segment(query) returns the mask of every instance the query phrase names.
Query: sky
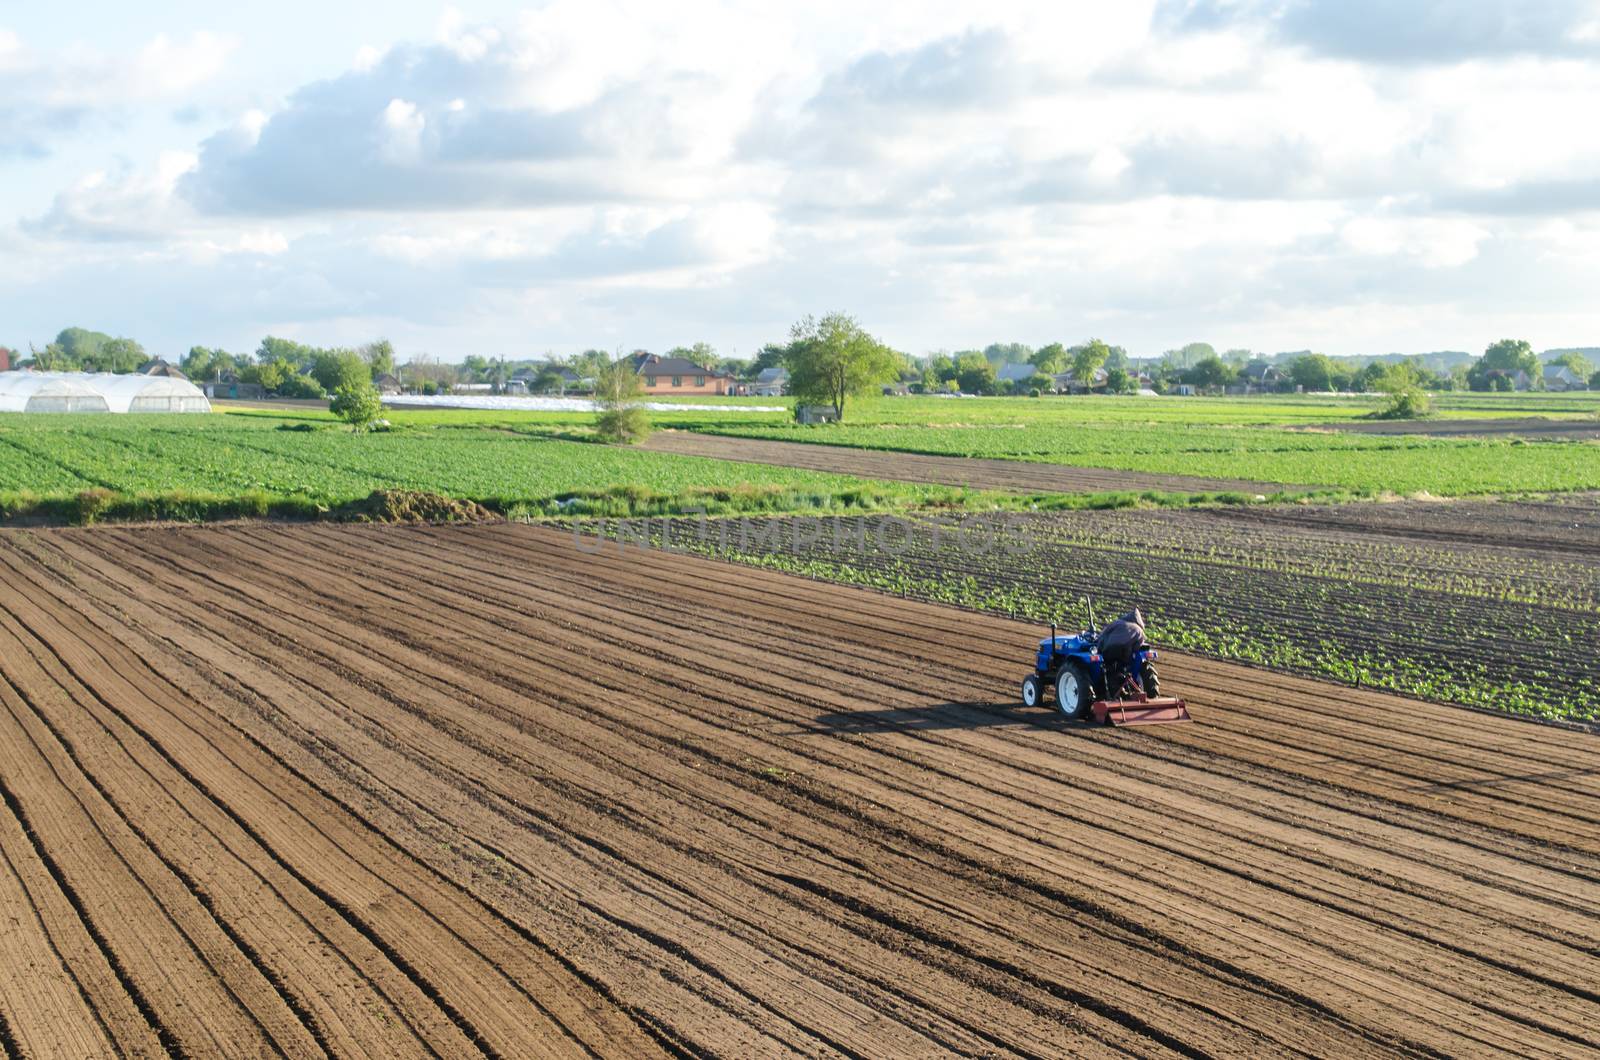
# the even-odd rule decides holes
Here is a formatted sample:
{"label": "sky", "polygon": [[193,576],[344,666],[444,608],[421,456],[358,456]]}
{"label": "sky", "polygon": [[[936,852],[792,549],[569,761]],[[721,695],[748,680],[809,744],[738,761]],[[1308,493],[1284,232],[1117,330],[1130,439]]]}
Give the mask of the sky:
{"label": "sky", "polygon": [[1480,349],[1500,337],[1527,338],[1538,349],[1600,342],[1600,0],[1231,0],[739,3],[489,2],[453,7],[410,0],[222,5],[184,0],[0,5],[0,344],[25,350],[72,324],[132,337],[172,358],[196,344],[248,352],[268,333],[326,346],[389,337],[401,355],[528,357],[709,342],[725,356],[750,356],[805,315],[844,311],[905,352],[1101,338],[1143,357],[1192,341],[1269,352],[1310,348],[1336,355]]}

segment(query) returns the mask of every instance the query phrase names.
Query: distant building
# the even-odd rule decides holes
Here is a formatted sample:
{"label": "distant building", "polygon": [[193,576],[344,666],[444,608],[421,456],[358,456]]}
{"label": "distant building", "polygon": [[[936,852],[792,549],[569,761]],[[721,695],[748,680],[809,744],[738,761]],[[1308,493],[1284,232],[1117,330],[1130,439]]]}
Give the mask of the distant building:
{"label": "distant building", "polygon": [[199,384],[204,396],[209,399],[236,400],[260,400],[266,397],[265,388],[259,384],[240,382],[233,372],[224,372],[216,378]]}
{"label": "distant building", "polygon": [[397,395],[402,393],[402,385],[400,380],[394,375],[390,373],[380,373],[373,381],[374,386],[381,395]]}
{"label": "distant building", "polygon": [[139,375],[181,379],[187,379],[186,375],[176,366],[158,356],[148,361],[137,370]]}
{"label": "distant building", "polygon": [[0,347],[0,372],[11,371],[11,352],[8,348]]}
{"label": "distant building", "polygon": [[1087,384],[1077,379],[1075,373],[1069,370],[1053,376],[1053,389],[1062,393],[1087,393],[1097,389],[1102,389],[1106,386],[1108,375],[1105,369],[1101,368],[1095,370]]}
{"label": "distant building", "polygon": [[758,396],[770,397],[781,396],[785,393],[788,385],[789,375],[785,367],[779,366],[762,369],[749,388],[749,392]]}
{"label": "distant building", "polygon": [[1041,373],[1037,367],[1029,363],[1007,364],[998,367],[996,374],[997,380],[1001,382],[1009,382],[1015,387],[1022,387],[1035,375]]}
{"label": "distant building", "polygon": [[1241,372],[1241,380],[1244,386],[1244,393],[1259,392],[1275,392],[1282,389],[1288,383],[1288,378],[1284,372],[1273,364],[1262,361],[1254,361],[1245,365]]}
{"label": "distant building", "polygon": [[1558,392],[1587,389],[1587,382],[1580,377],[1564,364],[1548,364],[1543,367],[1543,381],[1546,390]]}
{"label": "distant building", "polygon": [[643,353],[634,355],[632,362],[635,370],[643,380],[645,392],[649,394],[676,394],[721,395],[732,393],[736,382],[732,374],[721,370],[701,367],[682,357],[663,357],[654,354]]}

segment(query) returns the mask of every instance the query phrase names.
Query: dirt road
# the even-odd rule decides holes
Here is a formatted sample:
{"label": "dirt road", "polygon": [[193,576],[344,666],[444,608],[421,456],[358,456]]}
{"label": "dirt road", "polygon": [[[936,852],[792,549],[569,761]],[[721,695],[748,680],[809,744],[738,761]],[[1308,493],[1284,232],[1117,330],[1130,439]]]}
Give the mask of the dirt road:
{"label": "dirt road", "polygon": [[1582,1055],[1600,1035],[1600,747],[1590,736],[1176,657],[1165,682],[1190,697],[1197,724],[1140,730],[1081,729],[1012,703],[1035,629],[922,604],[659,552],[585,554],[561,531],[503,524],[433,528],[312,526],[0,531],[0,1044],[26,1054],[658,1055]]}
{"label": "dirt road", "polygon": [[862,477],[1028,493],[1091,493],[1125,491],[1191,494],[1226,492],[1265,493],[1309,488],[1244,480],[1156,474],[1011,460],[944,456],[854,448],[843,446],[700,434],[683,431],[665,431],[653,433],[643,446],[657,451],[848,474]]}

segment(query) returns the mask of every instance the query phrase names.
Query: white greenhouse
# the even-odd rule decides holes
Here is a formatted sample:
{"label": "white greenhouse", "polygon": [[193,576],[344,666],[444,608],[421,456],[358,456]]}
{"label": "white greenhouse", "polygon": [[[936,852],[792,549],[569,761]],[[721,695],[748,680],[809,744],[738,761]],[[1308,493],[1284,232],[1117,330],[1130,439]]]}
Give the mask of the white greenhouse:
{"label": "white greenhouse", "polygon": [[95,373],[82,376],[90,387],[104,396],[109,411],[115,413],[146,413],[165,412],[182,413],[211,411],[210,403],[200,389],[186,379],[151,375]]}
{"label": "white greenhouse", "polygon": [[105,397],[86,383],[81,376],[77,379],[61,375],[18,371],[0,372],[0,412],[107,412],[109,407]]}
{"label": "white greenhouse", "polygon": [[35,412],[191,413],[211,411],[210,403],[197,387],[185,379],[134,374],[34,372],[20,371],[0,372],[0,411]]}

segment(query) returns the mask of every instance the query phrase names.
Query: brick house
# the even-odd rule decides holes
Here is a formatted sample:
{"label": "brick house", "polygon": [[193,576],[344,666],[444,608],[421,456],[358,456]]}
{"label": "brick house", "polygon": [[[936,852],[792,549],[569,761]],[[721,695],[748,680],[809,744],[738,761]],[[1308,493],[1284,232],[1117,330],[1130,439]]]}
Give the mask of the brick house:
{"label": "brick house", "polygon": [[701,367],[682,357],[663,357],[653,354],[636,354],[633,359],[635,371],[642,377],[645,392],[652,395],[664,394],[717,395],[731,394],[734,390],[735,380],[734,375],[721,370]]}

